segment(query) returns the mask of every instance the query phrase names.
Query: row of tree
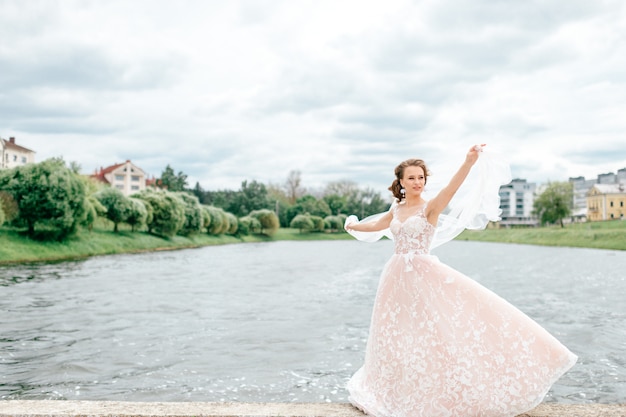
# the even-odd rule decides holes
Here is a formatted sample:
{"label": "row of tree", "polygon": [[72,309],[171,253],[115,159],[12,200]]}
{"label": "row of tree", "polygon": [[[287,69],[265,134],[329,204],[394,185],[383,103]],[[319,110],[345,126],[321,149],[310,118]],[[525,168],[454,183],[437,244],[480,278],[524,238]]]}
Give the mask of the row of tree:
{"label": "row of tree", "polygon": [[[67,167],[62,159],[50,159],[43,162],[0,171],[0,225],[5,222],[25,229],[30,237],[39,236],[65,238],[81,227],[91,229],[99,217],[110,219],[116,232],[121,222],[130,225],[133,230],[145,230],[159,236],[187,235],[203,232],[211,234],[245,234],[256,233],[273,234],[280,226],[297,228],[303,231],[342,231],[346,215],[342,210],[359,209],[355,199],[361,198],[361,215],[372,210],[382,211],[387,208],[381,198],[370,191],[361,191],[351,184],[343,183],[345,195],[331,193],[318,198],[311,195],[295,195],[303,190],[295,189],[291,195],[277,187],[267,187],[261,183],[244,181],[240,190],[207,192],[197,186],[192,190],[186,189],[186,176],[181,172],[177,176],[169,165],[157,183],[162,188],[149,188],[128,197],[116,189],[79,174],[79,168],[75,163]],[[336,185],[328,189],[340,190]]]}

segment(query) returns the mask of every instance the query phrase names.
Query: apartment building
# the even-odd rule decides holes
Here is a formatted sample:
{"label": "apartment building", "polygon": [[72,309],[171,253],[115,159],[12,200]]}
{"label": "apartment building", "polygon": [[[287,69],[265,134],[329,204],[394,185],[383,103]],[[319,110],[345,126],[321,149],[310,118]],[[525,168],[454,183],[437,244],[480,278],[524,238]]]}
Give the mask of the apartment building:
{"label": "apartment building", "polygon": [[525,179],[513,179],[509,184],[501,186],[499,191],[500,201],[500,207],[502,211],[500,224],[503,226],[538,226],[538,219],[532,214],[535,197],[535,192],[537,187],[535,183],[530,183]]}

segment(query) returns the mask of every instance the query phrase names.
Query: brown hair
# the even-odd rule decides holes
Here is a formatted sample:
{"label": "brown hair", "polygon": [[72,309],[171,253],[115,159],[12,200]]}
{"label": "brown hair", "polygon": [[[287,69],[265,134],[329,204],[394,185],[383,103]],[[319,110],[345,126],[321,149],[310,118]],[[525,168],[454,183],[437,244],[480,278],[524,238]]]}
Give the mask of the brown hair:
{"label": "brown hair", "polygon": [[405,197],[401,192],[402,187],[400,181],[403,177],[405,168],[411,166],[421,167],[423,169],[426,183],[428,178],[429,174],[428,170],[424,161],[420,159],[407,159],[399,164],[394,171],[396,178],[388,189],[391,191],[399,203]]}

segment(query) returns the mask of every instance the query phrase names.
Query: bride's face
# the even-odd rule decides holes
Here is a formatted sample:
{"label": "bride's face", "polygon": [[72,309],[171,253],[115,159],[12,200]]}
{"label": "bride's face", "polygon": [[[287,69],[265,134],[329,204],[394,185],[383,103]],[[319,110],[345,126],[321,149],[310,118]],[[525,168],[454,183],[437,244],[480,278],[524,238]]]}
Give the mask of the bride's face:
{"label": "bride's face", "polygon": [[409,166],[404,169],[403,177],[401,181],[401,185],[405,188],[407,195],[419,195],[423,190],[426,180],[423,168],[422,167],[416,166]]}

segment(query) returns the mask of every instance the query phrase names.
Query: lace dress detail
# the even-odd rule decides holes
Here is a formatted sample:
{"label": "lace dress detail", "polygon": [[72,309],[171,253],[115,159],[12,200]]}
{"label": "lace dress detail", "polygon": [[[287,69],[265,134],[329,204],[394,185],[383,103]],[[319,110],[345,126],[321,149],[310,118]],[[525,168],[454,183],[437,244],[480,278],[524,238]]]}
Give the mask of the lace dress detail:
{"label": "lace dress detail", "polygon": [[394,254],[384,267],[374,304],[364,363],[347,384],[351,403],[368,414],[378,417],[498,417],[515,416],[531,409],[540,403],[552,384],[576,362],[577,357],[539,325],[506,301],[461,273],[440,262],[429,250],[436,229],[425,219],[425,206],[402,222],[397,216],[398,206],[392,208],[393,216],[390,228],[395,244]]}

